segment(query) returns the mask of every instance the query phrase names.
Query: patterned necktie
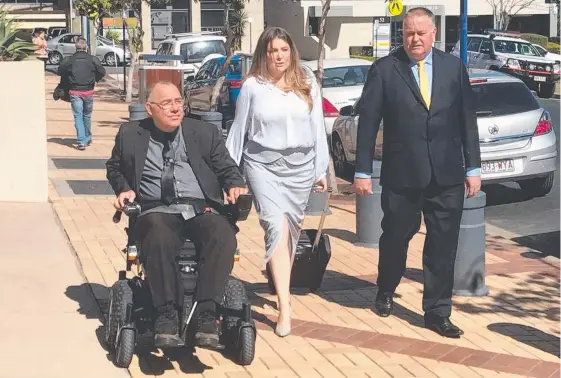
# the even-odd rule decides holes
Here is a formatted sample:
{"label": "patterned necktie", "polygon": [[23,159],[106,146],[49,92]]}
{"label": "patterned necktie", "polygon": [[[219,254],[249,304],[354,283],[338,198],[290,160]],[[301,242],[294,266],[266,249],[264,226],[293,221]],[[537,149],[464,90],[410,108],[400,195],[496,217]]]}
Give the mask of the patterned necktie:
{"label": "patterned necktie", "polygon": [[171,143],[172,135],[167,133],[164,138],[163,159],[164,164],[163,166],[161,180],[161,198],[163,202],[167,205],[171,204],[175,199],[174,176],[174,164],[175,166],[174,158],[175,158],[173,150],[171,147]]}
{"label": "patterned necktie", "polygon": [[430,107],[431,100],[429,90],[428,81],[425,69],[425,62],[420,60],[417,64],[418,68],[419,78],[419,86],[421,94],[424,100],[427,107],[427,108],[431,108]]}

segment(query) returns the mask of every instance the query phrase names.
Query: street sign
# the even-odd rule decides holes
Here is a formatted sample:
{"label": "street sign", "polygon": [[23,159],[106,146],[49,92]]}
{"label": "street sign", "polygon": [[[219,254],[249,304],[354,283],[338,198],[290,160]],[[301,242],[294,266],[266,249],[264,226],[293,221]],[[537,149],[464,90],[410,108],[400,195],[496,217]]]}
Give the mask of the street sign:
{"label": "street sign", "polygon": [[403,4],[401,0],[390,0],[388,5],[388,9],[389,13],[393,16],[397,16],[401,14],[403,10]]}

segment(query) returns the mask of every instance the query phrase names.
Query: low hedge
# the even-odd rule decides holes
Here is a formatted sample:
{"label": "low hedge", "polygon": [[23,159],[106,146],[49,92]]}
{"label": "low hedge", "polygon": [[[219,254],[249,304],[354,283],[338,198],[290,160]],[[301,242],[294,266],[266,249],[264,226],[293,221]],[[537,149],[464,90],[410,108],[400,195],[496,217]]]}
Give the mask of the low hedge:
{"label": "low hedge", "polygon": [[526,40],[531,43],[539,45],[545,48],[547,48],[548,42],[548,37],[542,35],[530,33],[522,33],[524,34],[520,34],[520,38]]}
{"label": "low hedge", "polygon": [[352,55],[351,54],[350,58],[365,59],[363,60],[374,61],[375,59],[375,57],[371,56]]}
{"label": "low hedge", "polygon": [[548,42],[546,47],[549,52],[557,54],[560,54],[560,48],[561,46],[559,44],[552,42]]}

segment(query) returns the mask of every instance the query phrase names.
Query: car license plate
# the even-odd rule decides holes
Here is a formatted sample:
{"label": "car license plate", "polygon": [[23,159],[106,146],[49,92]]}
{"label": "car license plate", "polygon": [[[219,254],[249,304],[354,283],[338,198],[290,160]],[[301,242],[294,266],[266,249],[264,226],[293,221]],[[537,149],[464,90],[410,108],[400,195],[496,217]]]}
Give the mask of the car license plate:
{"label": "car license plate", "polygon": [[534,76],[534,81],[544,82],[546,81],[546,77],[540,76]]}
{"label": "car license plate", "polygon": [[514,163],[512,159],[505,160],[491,161],[486,161],[482,162],[481,168],[482,174],[498,173],[507,172],[511,172],[515,170]]}

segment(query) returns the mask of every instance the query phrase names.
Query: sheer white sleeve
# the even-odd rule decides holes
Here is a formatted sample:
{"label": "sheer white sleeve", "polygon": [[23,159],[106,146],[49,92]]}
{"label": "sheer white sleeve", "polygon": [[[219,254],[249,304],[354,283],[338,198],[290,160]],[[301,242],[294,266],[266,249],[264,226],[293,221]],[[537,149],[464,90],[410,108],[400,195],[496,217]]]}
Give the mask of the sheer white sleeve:
{"label": "sheer white sleeve", "polygon": [[312,78],[312,84],[311,91],[313,103],[311,117],[316,131],[315,154],[315,174],[316,182],[322,178],[325,177],[328,169],[330,156],[329,153],[323,108],[322,94],[316,79],[314,75]]}
{"label": "sheer white sleeve", "polygon": [[250,85],[250,80],[246,80],[242,86],[236,104],[235,117],[226,141],[226,146],[231,156],[238,166],[240,165],[244,146],[245,135],[247,130],[247,125],[249,120],[251,104]]}

